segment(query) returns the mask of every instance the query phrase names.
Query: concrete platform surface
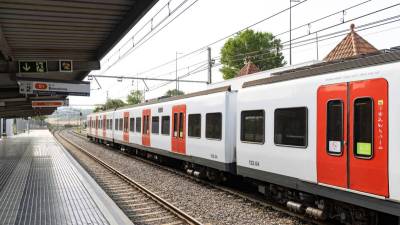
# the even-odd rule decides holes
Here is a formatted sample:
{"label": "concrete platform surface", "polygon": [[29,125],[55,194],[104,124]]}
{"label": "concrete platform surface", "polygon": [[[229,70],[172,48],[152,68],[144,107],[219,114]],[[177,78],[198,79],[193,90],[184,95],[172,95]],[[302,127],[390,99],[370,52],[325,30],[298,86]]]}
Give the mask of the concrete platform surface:
{"label": "concrete platform surface", "polygon": [[97,225],[127,225],[132,223],[90,176],[55,139],[48,130],[34,130],[27,134],[23,134],[0,140],[0,225],[39,225],[66,224],[73,225],[78,224]]}

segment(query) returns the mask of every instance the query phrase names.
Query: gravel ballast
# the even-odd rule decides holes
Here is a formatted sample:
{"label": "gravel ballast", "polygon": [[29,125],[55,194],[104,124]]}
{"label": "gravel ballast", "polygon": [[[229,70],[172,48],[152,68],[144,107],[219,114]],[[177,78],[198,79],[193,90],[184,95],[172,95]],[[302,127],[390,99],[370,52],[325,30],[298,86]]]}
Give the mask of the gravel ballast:
{"label": "gravel ballast", "polygon": [[106,147],[98,144],[92,143],[67,132],[62,132],[63,136],[84,148],[114,167],[123,173],[152,191],[158,193],[174,205],[205,224],[224,224],[228,225],[235,224],[252,224],[291,225],[306,224],[296,218],[250,201],[233,195],[213,187],[199,183],[195,181],[163,169],[121,154]]}

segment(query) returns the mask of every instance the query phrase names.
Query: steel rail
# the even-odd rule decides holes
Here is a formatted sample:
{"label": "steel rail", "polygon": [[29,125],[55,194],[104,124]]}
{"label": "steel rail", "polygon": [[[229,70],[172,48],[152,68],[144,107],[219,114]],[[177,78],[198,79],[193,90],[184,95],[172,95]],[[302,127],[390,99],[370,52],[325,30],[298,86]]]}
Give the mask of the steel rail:
{"label": "steel rail", "polygon": [[61,139],[80,151],[84,153],[89,157],[120,178],[136,189],[138,190],[156,202],[185,222],[192,225],[201,225],[202,223],[176,207],[159,196],[127,176],[120,171],[114,168],[105,162],[89,152],[83,148],[74,143],[70,140],[64,137],[61,133],[61,131],[56,131],[54,135],[60,137]]}
{"label": "steel rail", "polygon": [[[210,181],[192,176],[182,171],[163,165],[154,162],[144,158],[135,155],[120,151],[116,151],[116,149],[108,146],[104,145],[105,148],[110,149],[119,154],[125,155],[125,156],[139,161],[172,173],[178,175],[182,176],[190,180],[192,180],[203,185],[209,186],[232,195],[249,201],[260,205],[266,207],[270,208],[277,211],[296,218],[304,222],[313,224],[314,225],[337,225],[329,221],[324,221],[316,220],[312,218],[305,215],[296,213],[289,210],[285,207],[276,203],[261,199],[257,196],[253,194],[242,192],[233,188],[214,183]],[[84,140],[90,143],[94,143],[89,141],[86,136],[70,130],[70,134],[76,137]]]}

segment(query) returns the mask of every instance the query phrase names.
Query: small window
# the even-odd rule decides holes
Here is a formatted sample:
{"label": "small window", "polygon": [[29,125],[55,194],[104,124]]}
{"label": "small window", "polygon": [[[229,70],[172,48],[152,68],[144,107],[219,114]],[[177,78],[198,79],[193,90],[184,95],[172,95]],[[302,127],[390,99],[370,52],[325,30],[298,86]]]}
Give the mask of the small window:
{"label": "small window", "polygon": [[128,125],[129,121],[128,117],[124,117],[123,120],[123,126],[124,124],[123,129],[124,132],[128,132],[128,131],[129,125],[128,127],[129,123]]}
{"label": "small window", "polygon": [[188,119],[188,136],[192,137],[196,137],[200,138],[201,136],[201,114],[189,114]]}
{"label": "small window", "polygon": [[120,120],[116,119],[115,120],[115,130],[118,130],[118,121]]}
{"label": "small window", "polygon": [[142,118],[138,117],[136,119],[136,132],[141,132],[141,119]]}
{"label": "small window", "polygon": [[173,136],[176,137],[178,136],[178,114],[176,113],[174,113],[173,117],[174,115],[173,122],[174,120],[173,129]]}
{"label": "small window", "polygon": [[356,156],[370,158],[373,154],[373,128],[374,130],[373,123],[373,100],[370,98],[359,98],[354,101],[354,152]]}
{"label": "small window", "polygon": [[265,115],[264,110],[254,110],[250,111],[242,111],[241,114],[241,141],[246,142],[260,143],[264,143],[265,133]]}
{"label": "small window", "polygon": [[162,125],[161,129],[161,133],[164,135],[169,135],[170,133],[170,116],[162,116],[162,120],[161,127]]}
{"label": "small window", "polygon": [[123,128],[123,120],[121,117],[119,120],[119,130],[121,130],[122,132]]}
{"label": "small window", "polygon": [[111,119],[110,119],[110,128],[112,131],[112,128],[113,126],[112,127],[113,123],[112,124],[113,120]]}
{"label": "small window", "polygon": [[143,121],[143,128],[142,133],[145,134],[149,134],[149,116],[144,116]]}
{"label": "small window", "polygon": [[181,138],[183,137],[183,133],[184,121],[183,123],[184,119],[184,115],[181,111],[179,114],[179,137]]}
{"label": "small window", "polygon": [[130,130],[129,128],[130,132],[134,132],[134,129],[135,125],[134,127],[135,118],[130,118]]}
{"label": "small window", "polygon": [[156,117],[152,117],[152,133],[155,134],[159,134],[159,118],[157,115]]}
{"label": "small window", "polygon": [[206,116],[206,138],[215,139],[221,139],[222,137],[222,113],[207,113]]}
{"label": "small window", "polygon": [[290,108],[276,109],[274,117],[274,140],[275,144],[280,145],[294,146],[303,147],[307,146],[307,107],[299,107],[297,108]]}
{"label": "small window", "polygon": [[332,100],[327,102],[327,139],[326,144],[327,144],[326,148],[329,154],[340,155],[341,155],[343,148],[343,102],[340,100]]}

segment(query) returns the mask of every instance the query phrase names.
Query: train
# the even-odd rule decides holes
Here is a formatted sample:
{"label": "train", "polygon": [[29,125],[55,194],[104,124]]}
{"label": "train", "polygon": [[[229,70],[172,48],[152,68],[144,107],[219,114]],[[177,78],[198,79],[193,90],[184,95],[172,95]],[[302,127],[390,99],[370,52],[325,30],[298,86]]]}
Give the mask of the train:
{"label": "train", "polygon": [[[189,174],[219,181],[231,176],[247,179],[256,185],[258,192],[298,213],[303,213],[317,219],[335,219],[344,224],[400,224],[400,128],[400,100],[400,50],[387,50],[333,62],[324,62],[293,68],[284,68],[276,72],[264,71],[257,74],[258,79],[237,80],[235,84],[223,85],[194,93],[149,101],[139,104],[87,115],[87,137],[92,140],[160,158],[178,160]],[[390,215],[389,221],[383,215]]]}

